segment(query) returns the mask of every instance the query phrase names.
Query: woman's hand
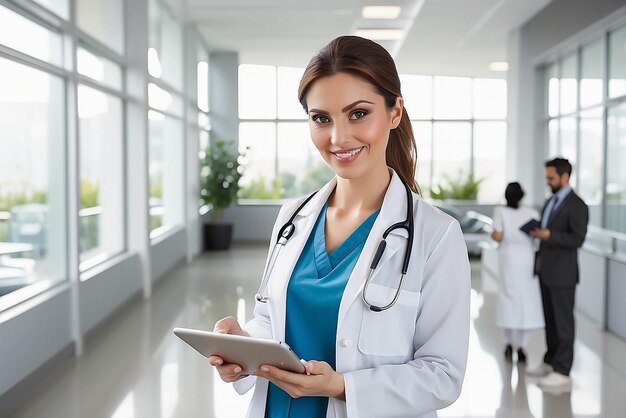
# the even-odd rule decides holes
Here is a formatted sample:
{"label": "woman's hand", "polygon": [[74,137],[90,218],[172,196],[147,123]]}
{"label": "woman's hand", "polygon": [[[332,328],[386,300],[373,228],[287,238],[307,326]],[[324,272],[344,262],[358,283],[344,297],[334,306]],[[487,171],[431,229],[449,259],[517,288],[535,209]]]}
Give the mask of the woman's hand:
{"label": "woman's hand", "polygon": [[345,400],[345,383],[342,375],[334,370],[328,363],[313,360],[306,363],[306,374],[295,373],[283,370],[272,366],[266,365],[262,366],[260,370],[254,373],[257,376],[262,377],[267,379],[285,391],[293,398],[298,398],[304,396],[325,396]]}
{"label": "woman's hand", "polygon": [[[227,363],[225,365],[222,358],[217,356],[210,356],[208,360],[211,365],[215,366],[222,380],[229,383],[237,381],[247,376],[246,374],[242,374],[242,369],[239,365]],[[234,317],[230,316],[217,321],[214,327],[214,332],[219,333],[246,336],[250,335],[242,329],[240,325]]]}

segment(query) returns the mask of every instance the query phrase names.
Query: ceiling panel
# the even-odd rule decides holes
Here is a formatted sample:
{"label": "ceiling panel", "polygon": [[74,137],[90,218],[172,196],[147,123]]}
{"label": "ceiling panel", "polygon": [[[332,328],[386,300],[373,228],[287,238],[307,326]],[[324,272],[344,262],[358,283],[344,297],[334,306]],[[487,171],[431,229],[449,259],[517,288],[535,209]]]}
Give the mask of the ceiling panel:
{"label": "ceiling panel", "polygon": [[[290,0],[259,1],[255,0],[187,0],[187,17],[197,25],[208,46],[213,50],[231,50],[240,52],[240,62],[304,67],[312,55],[334,37],[353,33],[356,28],[367,26],[373,28],[396,27],[408,29],[405,38],[398,41],[385,42],[384,46],[395,56],[400,71],[405,73],[488,76],[505,76],[501,73],[491,73],[486,68],[491,61],[506,61],[506,45],[508,34],[520,26],[548,4],[551,0],[409,0],[368,2],[364,0],[333,1],[323,0],[314,3]],[[372,4],[379,5],[389,4],[402,6],[402,13],[399,19],[389,21],[361,19],[361,7]]]}

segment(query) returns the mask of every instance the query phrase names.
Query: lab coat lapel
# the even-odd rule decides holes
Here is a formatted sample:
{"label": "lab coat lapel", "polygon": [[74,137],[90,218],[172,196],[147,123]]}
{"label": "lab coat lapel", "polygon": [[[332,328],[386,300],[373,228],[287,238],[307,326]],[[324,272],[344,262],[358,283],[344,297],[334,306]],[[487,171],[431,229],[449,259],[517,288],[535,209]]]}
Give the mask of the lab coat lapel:
{"label": "lab coat lapel", "polygon": [[[392,170],[392,179],[384,198],[383,204],[380,212],[367,239],[363,249],[345,288],[341,302],[338,317],[338,325],[342,322],[349,308],[360,295],[366,279],[369,273],[372,260],[378,246],[386,229],[393,224],[404,220],[406,216],[406,192],[404,186],[395,172]],[[382,271],[386,262],[392,258],[406,243],[407,234],[405,230],[394,230],[387,238],[387,246],[371,280],[374,280]],[[395,274],[395,272],[386,272],[386,274]],[[397,274],[399,279],[400,271],[398,270]]]}
{"label": "lab coat lapel", "polygon": [[[273,338],[281,341],[285,341],[286,301],[286,292],[293,270],[308,239],[323,206],[334,189],[336,184],[336,179],[333,179],[322,188],[300,212],[294,219],[295,233],[282,249],[268,283],[270,317],[272,318]],[[281,222],[286,222],[293,213],[287,213]]]}

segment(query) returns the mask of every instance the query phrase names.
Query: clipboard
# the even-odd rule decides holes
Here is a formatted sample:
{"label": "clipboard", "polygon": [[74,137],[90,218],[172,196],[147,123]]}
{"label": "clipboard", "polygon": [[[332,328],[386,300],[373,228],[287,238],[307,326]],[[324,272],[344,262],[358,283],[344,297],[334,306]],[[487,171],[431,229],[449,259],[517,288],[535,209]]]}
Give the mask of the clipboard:
{"label": "clipboard", "polygon": [[221,357],[225,363],[233,363],[242,367],[243,373],[250,374],[260,369],[261,365],[269,365],[297,373],[305,373],[305,368],[299,358],[286,343],[274,340],[227,334],[216,333],[202,330],[183,328],[175,328],[172,332],[206,358],[215,355]]}
{"label": "clipboard", "polygon": [[533,218],[519,228],[519,229],[527,234],[530,234],[530,231],[536,228],[541,228],[541,222]]}

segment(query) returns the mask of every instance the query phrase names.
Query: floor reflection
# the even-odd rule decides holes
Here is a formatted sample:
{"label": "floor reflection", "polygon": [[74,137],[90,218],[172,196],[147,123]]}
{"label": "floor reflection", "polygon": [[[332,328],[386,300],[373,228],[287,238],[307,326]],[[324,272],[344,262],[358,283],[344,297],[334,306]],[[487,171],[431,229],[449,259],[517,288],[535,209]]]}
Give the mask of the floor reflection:
{"label": "floor reflection", "polygon": [[[83,358],[68,360],[42,382],[42,386],[11,416],[19,418],[31,417],[60,418],[155,418],[202,417],[233,418],[244,417],[252,392],[241,398],[229,385],[222,382],[203,357],[176,338],[171,331],[175,326],[211,329],[216,320],[227,315],[235,315],[241,321],[250,317],[267,249],[267,245],[240,245],[228,252],[204,254],[192,264],[179,267],[156,285],[151,301],[138,300],[133,306],[127,307],[89,340]],[[626,410],[626,366],[623,359],[626,354],[626,342],[601,331],[583,316],[578,316],[572,393],[556,394],[542,392],[536,385],[536,379],[525,376],[523,364],[505,362],[503,338],[495,323],[496,280],[481,269],[479,261],[472,261],[472,296],[469,359],[463,391],[456,403],[438,412],[441,417],[556,418],[623,417]],[[543,331],[532,334],[528,350],[528,364],[533,365],[541,360],[544,350]]]}
{"label": "floor reflection", "polygon": [[500,403],[498,408],[495,412],[495,417],[514,417],[534,418],[534,415],[530,412],[528,398],[526,389],[525,372],[525,365],[520,363],[515,364],[507,362],[500,368],[501,373],[502,387],[500,397]]}

